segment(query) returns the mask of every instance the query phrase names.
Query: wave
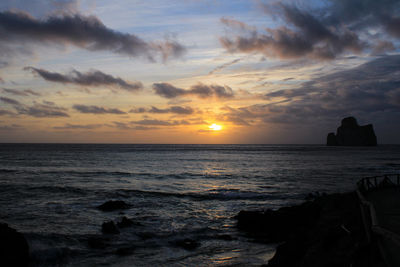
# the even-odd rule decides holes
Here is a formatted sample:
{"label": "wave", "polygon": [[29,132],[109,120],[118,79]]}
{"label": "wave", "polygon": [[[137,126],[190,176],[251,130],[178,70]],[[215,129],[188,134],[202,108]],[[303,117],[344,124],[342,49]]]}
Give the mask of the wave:
{"label": "wave", "polygon": [[0,173],[13,173],[20,172],[20,170],[12,169],[0,169]]}
{"label": "wave", "polygon": [[[37,168],[24,168],[22,169],[0,169],[0,173],[13,173],[38,174],[55,174],[65,176],[71,175],[74,176],[86,177],[107,176],[114,176],[112,177],[119,176],[119,177],[123,176],[146,175],[146,173],[142,174],[143,173],[135,173],[119,171],[80,171],[60,169],[58,170],[41,170]],[[147,175],[151,175],[149,172]]]}
{"label": "wave", "polygon": [[292,194],[284,194],[276,192],[272,193],[263,193],[247,191],[242,191],[239,189],[214,189],[202,192],[188,192],[182,193],[174,192],[152,191],[122,189],[117,191],[119,195],[126,197],[132,196],[143,197],[166,197],[187,198],[198,201],[215,200],[229,201],[230,200],[264,200],[296,198],[299,196]]}

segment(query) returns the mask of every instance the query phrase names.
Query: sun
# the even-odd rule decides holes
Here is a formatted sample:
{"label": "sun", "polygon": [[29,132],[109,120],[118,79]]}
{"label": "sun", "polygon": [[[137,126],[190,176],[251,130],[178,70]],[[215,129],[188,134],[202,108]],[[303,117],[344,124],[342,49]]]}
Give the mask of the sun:
{"label": "sun", "polygon": [[223,128],[222,127],[221,125],[218,125],[214,123],[215,124],[210,125],[209,128],[211,130],[215,131],[219,131]]}

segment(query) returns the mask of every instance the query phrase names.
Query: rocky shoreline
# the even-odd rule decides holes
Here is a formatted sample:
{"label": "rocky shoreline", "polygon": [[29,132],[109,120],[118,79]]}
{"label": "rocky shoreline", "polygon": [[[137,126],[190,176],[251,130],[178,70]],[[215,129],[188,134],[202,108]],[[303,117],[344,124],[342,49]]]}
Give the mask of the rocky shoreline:
{"label": "rocky shoreline", "polygon": [[[364,227],[362,222],[358,199],[355,192],[325,195],[310,195],[311,199],[301,204],[276,210],[242,211],[236,216],[238,229],[256,241],[260,242],[278,244],[275,255],[265,266],[274,267],[310,267],[325,266],[380,267],[384,265],[375,242],[367,243]],[[0,263],[4,266],[29,266],[29,246],[23,235],[2,222],[0,228]],[[102,228],[103,235],[116,234],[110,232],[108,224],[112,224],[114,229],[132,226],[135,222],[128,218],[124,217],[115,225],[113,221],[103,223]],[[126,203],[119,201],[109,201],[97,208],[108,211],[126,208]],[[177,246],[190,250],[196,249],[200,245],[195,241],[187,239],[177,242]],[[104,242],[98,239],[89,241],[89,247],[101,248],[105,246]],[[116,254],[132,254],[132,248],[128,252],[124,251]]]}
{"label": "rocky shoreline", "polygon": [[375,243],[368,244],[362,222],[358,199],[355,192],[317,196],[313,199],[296,206],[282,208],[277,210],[241,211],[237,216],[237,227],[242,231],[259,242],[278,243],[275,255],[266,266],[273,267],[281,267],[286,266],[297,267],[332,266],[375,267],[384,266]]}

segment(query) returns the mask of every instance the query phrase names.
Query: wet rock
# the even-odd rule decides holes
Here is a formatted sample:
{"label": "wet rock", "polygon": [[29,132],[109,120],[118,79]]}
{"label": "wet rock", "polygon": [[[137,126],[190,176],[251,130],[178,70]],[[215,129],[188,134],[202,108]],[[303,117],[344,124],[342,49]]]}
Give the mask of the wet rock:
{"label": "wet rock", "polygon": [[90,237],[87,242],[88,242],[88,246],[91,248],[98,249],[103,249],[107,247],[108,246],[107,241],[109,240],[102,237],[97,237],[97,236],[95,237]]}
{"label": "wet rock", "polygon": [[187,250],[193,250],[199,247],[200,245],[200,243],[192,239],[186,238],[186,239],[175,241],[175,245],[179,247],[183,248]]}
{"label": "wet rock", "polygon": [[24,236],[20,233],[15,230],[4,223],[0,223],[0,266],[28,266],[29,262],[29,247],[27,242]]}
{"label": "wet rock", "polygon": [[334,266],[371,267],[383,266],[378,247],[366,248],[361,244],[367,244],[360,212],[358,198],[355,192],[339,194],[321,195],[315,199],[296,206],[284,208],[274,211],[251,211],[241,212],[237,217],[239,227],[254,237],[263,237],[263,241],[283,242],[278,246],[273,258],[268,262],[268,266],[281,267],[305,267]]}
{"label": "wet rock", "polygon": [[107,221],[109,222],[104,222],[102,225],[102,232],[105,234],[118,234],[120,233],[115,224],[113,221]]}
{"label": "wet rock", "polygon": [[117,210],[126,209],[130,208],[130,205],[125,202],[120,200],[115,200],[117,201],[110,200],[112,201],[108,201],[99,206],[98,205],[98,209],[102,210],[103,211],[113,211]]}
{"label": "wet rock", "polygon": [[302,205],[282,208],[276,211],[271,210],[261,211],[240,211],[237,217],[237,225],[240,230],[244,230],[254,237],[262,240],[273,242],[280,242],[290,237],[296,233],[301,232],[308,228],[316,222],[316,218],[318,218],[320,211],[320,207],[317,203],[311,202],[307,202]]}
{"label": "wet rock", "polygon": [[377,146],[377,138],[374,132],[373,125],[369,124],[364,126],[359,126],[356,119],[353,117],[347,117],[342,120],[341,125],[337,130],[336,136],[334,133],[329,133],[327,137],[327,145],[330,146]]}
{"label": "wet rock", "polygon": [[148,232],[142,232],[135,234],[143,240],[147,240],[155,237],[156,235],[154,233]]}
{"label": "wet rock", "polygon": [[230,241],[234,240],[234,239],[231,235],[225,234],[219,234],[221,235],[217,235],[216,238],[217,239],[221,240]]}
{"label": "wet rock", "polygon": [[117,223],[117,226],[120,228],[130,227],[134,225],[135,223],[130,219],[125,216],[123,217],[122,217],[121,221]]}
{"label": "wet rock", "polygon": [[119,249],[115,250],[115,254],[121,256],[126,256],[130,255],[134,253],[135,247],[131,246],[127,247],[125,247],[117,248]]}

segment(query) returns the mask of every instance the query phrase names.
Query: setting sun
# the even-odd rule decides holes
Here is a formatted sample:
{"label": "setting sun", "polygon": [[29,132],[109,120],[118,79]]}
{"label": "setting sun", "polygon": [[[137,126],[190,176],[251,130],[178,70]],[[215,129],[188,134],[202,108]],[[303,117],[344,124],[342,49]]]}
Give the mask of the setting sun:
{"label": "setting sun", "polygon": [[215,124],[213,124],[209,126],[210,130],[217,131],[218,131],[222,129],[222,126],[220,125],[218,125],[214,123]]}

